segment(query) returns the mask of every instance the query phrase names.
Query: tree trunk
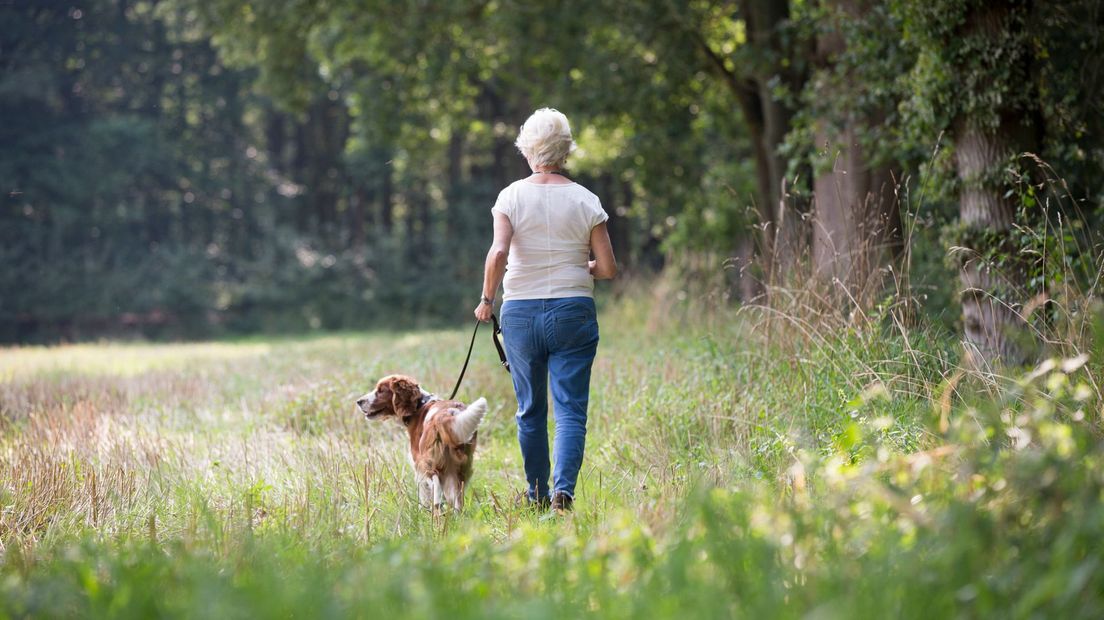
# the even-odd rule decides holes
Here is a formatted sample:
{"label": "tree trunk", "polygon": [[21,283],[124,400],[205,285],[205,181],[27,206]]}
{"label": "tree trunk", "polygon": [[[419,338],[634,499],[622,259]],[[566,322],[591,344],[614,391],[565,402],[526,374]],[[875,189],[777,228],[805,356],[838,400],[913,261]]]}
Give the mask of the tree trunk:
{"label": "tree trunk", "polygon": [[786,102],[774,96],[773,91],[780,86],[786,87],[795,95],[799,92],[805,79],[795,68],[793,45],[783,39],[782,28],[790,16],[790,6],[788,0],[741,0],[740,7],[746,23],[749,45],[753,45],[760,60],[754,63],[751,73],[758,103],[760,126],[751,135],[759,134],[756,149],[756,166],[767,169],[757,176],[768,178],[768,186],[760,199],[765,201],[765,208],[773,212],[772,217],[764,220],[769,237],[763,247],[771,251],[772,269],[779,274],[790,273],[796,264],[802,247],[802,229],[799,211],[785,189],[786,161],[779,149],[790,129],[794,110]]}
{"label": "tree trunk", "polygon": [[408,264],[417,270],[428,267],[434,254],[432,229],[433,225],[431,206],[431,198],[425,190],[427,182],[419,180],[416,187],[409,188],[404,194],[408,211],[406,215],[406,238],[404,242]]}
{"label": "tree trunk", "polygon": [[481,92],[480,113],[494,128],[499,123],[504,123],[508,130],[502,134],[495,132],[491,148],[492,158],[490,178],[497,191],[505,187],[515,179],[529,175],[528,164],[515,149],[513,140],[516,135],[516,129],[532,111],[527,96],[520,92],[515,100],[508,101],[503,98],[498,80],[493,79],[480,83]]}
{"label": "tree trunk", "polygon": [[381,179],[380,184],[378,222],[382,235],[389,236],[393,230],[394,224],[394,170],[391,157],[393,150],[388,147],[383,150],[380,171]]}
{"label": "tree trunk", "polygon": [[265,124],[265,131],[266,149],[269,155],[272,169],[279,173],[285,172],[287,168],[286,151],[286,116],[274,108],[268,108],[267,113],[267,120]]}
{"label": "tree trunk", "polygon": [[362,183],[350,198],[349,203],[348,223],[349,245],[354,248],[358,248],[364,243],[365,205],[370,202],[370,196],[368,191]]}
{"label": "tree trunk", "polygon": [[632,184],[626,181],[620,180],[614,182],[614,186],[620,189],[619,195],[612,204],[605,205],[609,218],[607,226],[614,251],[619,263],[623,265],[631,264],[633,259],[630,226],[630,222],[627,216],[631,211],[634,195]]}
{"label": "tree trunk", "polygon": [[[721,78],[740,108],[750,138],[756,169],[756,208],[760,226],[759,252],[770,265],[771,271],[778,271],[779,261],[786,270],[795,262],[800,240],[799,213],[794,212],[794,201],[783,201],[783,184],[787,163],[778,150],[791,126],[793,111],[785,102],[774,97],[771,91],[780,84],[795,93],[799,92],[805,78],[804,74],[795,68],[794,49],[782,37],[782,28],[790,15],[789,2],[785,0],[740,0],[739,15],[745,20],[748,36],[748,45],[754,46],[756,59],[750,68],[742,68],[738,73],[728,68],[725,57],[710,46],[701,33],[692,33],[696,44],[705,57],[708,67]],[[782,231],[778,225],[780,219],[786,226]]]}
{"label": "tree trunk", "polygon": [[889,167],[870,167],[855,137],[856,125],[849,122],[835,143],[823,129],[817,132],[818,144],[831,144],[838,154],[833,156],[833,168],[817,175],[814,184],[815,206],[812,235],[812,249],[815,274],[819,279],[845,287],[838,292],[866,307],[881,288],[882,280],[879,275],[884,267],[898,256],[900,249],[900,216],[895,194],[893,174]]}
{"label": "tree trunk", "polygon": [[961,120],[955,130],[955,164],[962,187],[960,194],[960,219],[971,236],[960,243],[968,248],[960,269],[961,291],[965,337],[981,358],[974,361],[986,365],[1001,360],[1008,363],[1024,362],[1025,351],[1015,340],[1015,334],[1024,332],[1026,325],[1018,311],[1023,300],[1014,299],[1015,293],[1022,290],[1024,276],[1013,260],[1008,260],[1003,268],[997,268],[986,256],[992,252],[1010,253],[1009,246],[1001,247],[1000,240],[1006,239],[1012,227],[1014,205],[1001,185],[992,181],[991,175],[1005,166],[1011,156],[1019,151],[1013,134],[1007,124],[994,130],[976,127],[967,120]]}
{"label": "tree trunk", "polygon": [[[1028,350],[1021,338],[1027,334],[1026,324],[1019,311],[1023,303],[1026,275],[1010,237],[1015,209],[1014,199],[1009,196],[1006,169],[1014,155],[1035,148],[1039,138],[1031,112],[1025,105],[997,104],[995,125],[981,116],[960,115],[953,124],[956,172],[960,182],[960,218],[966,232],[958,244],[966,248],[960,271],[965,336],[972,348],[970,353],[976,363],[987,366],[995,362],[1018,363],[1026,361]],[[1014,2],[991,2],[972,6],[958,36],[978,39],[984,48],[1007,52],[1007,40],[1015,40],[1012,29],[1025,27],[1029,19],[1018,11],[1026,11],[1024,5]],[[1029,76],[1031,53],[1013,54],[1013,61],[1024,65],[1011,67],[1013,75]],[[996,88],[986,83],[975,88]],[[993,257],[1002,258],[998,267]],[[984,92],[965,94],[976,97]]]}
{"label": "tree trunk", "polygon": [[[812,252],[814,275],[822,281],[830,283],[833,293],[830,297],[845,307],[857,302],[863,307],[869,306],[882,286],[881,269],[896,257],[900,249],[900,217],[894,189],[893,170],[887,166],[871,166],[858,138],[864,127],[873,126],[881,119],[882,111],[868,112],[841,110],[829,105],[823,118],[818,119],[815,135],[816,148],[825,150],[832,164],[830,169],[819,171],[814,180],[814,213],[812,229]],[[818,101],[838,100],[839,76],[836,72],[836,58],[846,52],[846,43],[838,29],[824,29],[817,39],[816,61],[825,78],[815,81]],[[829,13],[848,20],[859,19],[866,3],[861,0],[831,0],[825,3]],[[854,88],[845,82],[843,88]]]}
{"label": "tree trunk", "polygon": [[313,179],[308,170],[308,164],[311,160],[309,151],[308,128],[301,122],[297,122],[294,129],[293,147],[294,149],[288,176],[294,179],[298,183],[307,185],[306,195],[300,195],[295,198],[296,230],[300,233],[307,233],[311,231],[313,221],[309,194],[313,189]]}
{"label": "tree trunk", "polygon": [[463,178],[463,156],[465,137],[458,129],[453,129],[449,142],[446,156],[447,160],[446,208],[447,212],[445,219],[446,238],[452,239],[458,232],[463,230],[463,216],[461,212],[461,206]]}

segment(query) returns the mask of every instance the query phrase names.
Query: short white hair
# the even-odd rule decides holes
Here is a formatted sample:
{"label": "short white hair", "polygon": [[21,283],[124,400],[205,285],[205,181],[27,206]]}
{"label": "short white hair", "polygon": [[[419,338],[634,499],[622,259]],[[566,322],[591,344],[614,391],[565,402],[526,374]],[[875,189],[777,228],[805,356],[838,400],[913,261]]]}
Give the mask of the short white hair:
{"label": "short white hair", "polygon": [[576,147],[567,117],[563,113],[551,108],[541,108],[534,112],[521,127],[519,134],[515,143],[520,152],[535,166],[546,166],[563,167],[568,156]]}

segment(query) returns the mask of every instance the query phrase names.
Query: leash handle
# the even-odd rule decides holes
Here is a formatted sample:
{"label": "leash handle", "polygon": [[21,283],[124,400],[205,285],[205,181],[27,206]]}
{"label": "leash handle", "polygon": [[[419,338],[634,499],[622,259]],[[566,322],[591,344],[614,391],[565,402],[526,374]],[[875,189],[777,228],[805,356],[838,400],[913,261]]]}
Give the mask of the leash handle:
{"label": "leash handle", "polygon": [[492,340],[496,349],[502,365],[509,374],[510,372],[510,365],[499,337],[503,333],[496,315],[492,313],[492,321],[493,325]]}
{"label": "leash handle", "polygon": [[[481,321],[476,320],[467,354],[459,376],[453,389],[447,400],[453,400],[462,382],[469,364],[475,341]],[[493,325],[492,339],[502,364],[509,374],[510,368],[503,346],[498,338],[502,331],[496,315],[493,312],[491,316]]]}

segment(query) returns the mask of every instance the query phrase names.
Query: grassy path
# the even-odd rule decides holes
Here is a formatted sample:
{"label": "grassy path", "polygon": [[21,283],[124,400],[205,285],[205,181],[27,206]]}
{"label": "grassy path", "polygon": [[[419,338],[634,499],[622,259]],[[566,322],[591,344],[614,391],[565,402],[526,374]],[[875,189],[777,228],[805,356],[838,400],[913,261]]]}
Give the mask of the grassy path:
{"label": "grassy path", "polygon": [[[418,508],[399,425],[367,422],[353,410],[352,401],[384,373],[408,372],[433,391],[448,392],[465,350],[467,330],[193,344],[108,344],[0,350],[0,614],[249,616],[262,615],[373,615],[388,609],[405,615],[546,616],[592,612],[602,616],[736,615],[801,615],[828,599],[841,599],[839,610],[900,611],[909,594],[895,577],[921,531],[937,532],[917,495],[887,496],[879,483],[890,471],[915,469],[915,453],[942,443],[932,432],[932,397],[949,369],[947,344],[918,344],[872,331],[841,330],[815,338],[797,338],[785,325],[768,328],[751,314],[686,314],[660,321],[646,303],[629,299],[601,314],[602,340],[594,373],[587,451],[575,515],[565,518],[530,513],[514,502],[523,481],[513,422],[514,403],[508,377],[497,365],[489,342],[481,338],[460,398],[489,398],[467,510],[435,519]],[[855,587],[828,568],[880,570],[887,582],[865,597],[844,596]],[[929,484],[919,471],[897,487]],[[954,605],[955,592],[932,600]]]}

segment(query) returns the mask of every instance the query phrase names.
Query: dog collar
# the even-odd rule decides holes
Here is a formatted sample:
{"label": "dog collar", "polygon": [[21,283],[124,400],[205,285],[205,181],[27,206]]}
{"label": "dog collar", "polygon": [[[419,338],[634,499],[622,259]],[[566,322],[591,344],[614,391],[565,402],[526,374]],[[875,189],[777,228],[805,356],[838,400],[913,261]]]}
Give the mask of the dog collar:
{"label": "dog collar", "polygon": [[433,394],[424,394],[419,400],[417,409],[419,410],[429,404],[442,399]]}

